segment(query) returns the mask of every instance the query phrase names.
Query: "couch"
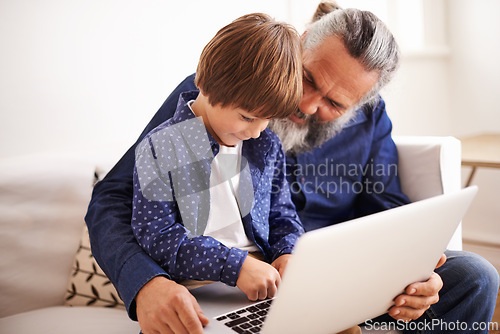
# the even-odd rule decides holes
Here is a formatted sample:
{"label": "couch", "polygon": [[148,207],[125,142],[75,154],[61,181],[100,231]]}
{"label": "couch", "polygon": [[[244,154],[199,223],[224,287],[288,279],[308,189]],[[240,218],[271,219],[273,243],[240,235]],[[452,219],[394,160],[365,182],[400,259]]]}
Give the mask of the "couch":
{"label": "couch", "polygon": [[[128,318],[123,306],[115,299],[116,293],[98,267],[85,271],[84,282],[99,278],[105,283],[99,284],[110,289],[106,294],[113,297],[101,302],[94,298],[76,301],[79,289],[72,280],[83,272],[83,260],[78,260],[77,253],[85,249],[85,236],[84,217],[97,169],[97,174],[108,169],[113,163],[102,155],[82,154],[60,154],[53,153],[19,157],[0,160],[0,245],[1,249],[0,274],[0,333],[22,334],[27,333],[118,333],[123,334],[140,332],[138,324]],[[460,189],[460,142],[452,137],[395,137],[400,157],[400,175],[403,189],[413,201]],[[461,231],[459,227],[448,247],[461,250]],[[104,294],[92,288],[93,295]],[[89,250],[85,257],[93,260]]]}

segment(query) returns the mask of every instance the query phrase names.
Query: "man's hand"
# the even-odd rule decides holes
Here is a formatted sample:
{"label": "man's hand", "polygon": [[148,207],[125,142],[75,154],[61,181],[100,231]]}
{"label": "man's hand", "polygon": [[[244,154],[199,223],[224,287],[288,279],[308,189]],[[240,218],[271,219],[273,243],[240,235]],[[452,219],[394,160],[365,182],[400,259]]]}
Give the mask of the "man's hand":
{"label": "man's hand", "polygon": [[283,278],[284,273],[289,260],[291,258],[291,254],[285,254],[280,256],[270,264],[279,272],[281,278]]}
{"label": "man's hand", "polygon": [[207,325],[209,321],[202,311],[194,296],[183,286],[162,276],[159,276],[154,278],[141,288],[136,298],[137,310],[137,316],[141,329],[144,334],[156,333],[165,334],[192,333],[203,334],[203,326]]}
{"label": "man's hand", "polygon": [[[389,315],[398,320],[408,321],[417,319],[433,304],[437,303],[440,299],[438,294],[443,285],[441,278],[438,274],[432,273],[431,277],[426,282],[418,282],[410,284],[405,290],[405,293],[404,293],[395,298],[395,305],[389,309]],[[437,269],[446,262],[446,257],[443,253],[436,267]]]}
{"label": "man's hand", "polygon": [[252,301],[261,300],[268,298],[272,298],[276,294],[277,288],[281,280],[279,272],[274,267],[267,263],[254,258],[250,256],[247,256],[243,263],[237,282],[237,287],[247,295],[248,299]]}

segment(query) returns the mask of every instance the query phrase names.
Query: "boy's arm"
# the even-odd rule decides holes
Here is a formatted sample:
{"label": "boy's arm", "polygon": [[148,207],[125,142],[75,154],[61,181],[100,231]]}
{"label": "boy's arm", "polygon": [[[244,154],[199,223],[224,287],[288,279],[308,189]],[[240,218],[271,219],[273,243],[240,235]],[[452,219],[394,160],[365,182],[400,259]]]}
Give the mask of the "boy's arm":
{"label": "boy's arm", "polygon": [[288,262],[292,255],[290,254],[284,254],[280,256],[275,260],[271,263],[271,267],[272,266],[277,270],[280,275],[280,276],[282,279],[284,274],[287,264],[288,266]]}
{"label": "boy's arm", "polygon": [[[175,279],[187,279],[220,281],[231,286],[235,286],[242,265],[248,253],[236,248],[229,248],[213,238],[204,236],[190,236],[189,232],[182,223],[175,201],[153,201],[144,197],[141,189],[135,189],[134,194],[132,227],[137,240],[150,256]],[[138,174],[134,173],[134,187],[140,182],[135,182]],[[171,188],[164,183],[159,186],[165,189]],[[160,183],[162,179],[157,179],[155,183]]]}
{"label": "boy's arm", "polygon": [[[187,279],[220,281],[231,286],[235,286],[243,262],[248,253],[236,248],[229,248],[213,238],[200,235],[204,227],[197,224],[205,221],[209,202],[208,183],[205,184],[210,165],[207,159],[198,160],[183,153],[190,150],[188,146],[175,146],[185,141],[176,141],[185,135],[168,122],[153,131],[137,146],[133,182],[133,203],[132,228],[138,242],[147,253],[175,279]],[[178,156],[176,149],[181,151]],[[171,137],[175,138],[171,143]]]}
{"label": "boy's arm", "polygon": [[275,142],[277,152],[276,155],[273,181],[271,190],[271,194],[269,222],[270,227],[269,242],[271,249],[272,257],[271,261],[275,261],[279,257],[284,254],[290,254],[299,236],[303,234],[304,230],[296,211],[295,207],[291,199],[291,195],[288,183],[286,179],[286,166],[284,153],[280,143],[276,136],[277,143]]}

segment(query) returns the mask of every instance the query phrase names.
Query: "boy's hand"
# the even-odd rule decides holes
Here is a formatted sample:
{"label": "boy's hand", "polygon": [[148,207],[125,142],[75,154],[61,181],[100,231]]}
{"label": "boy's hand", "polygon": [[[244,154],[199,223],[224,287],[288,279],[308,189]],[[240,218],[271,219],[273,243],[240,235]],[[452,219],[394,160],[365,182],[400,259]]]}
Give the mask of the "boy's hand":
{"label": "boy's hand", "polygon": [[272,266],[267,263],[256,259],[248,255],[243,263],[236,285],[238,288],[244,292],[251,301],[261,300],[274,297],[278,286],[281,280],[279,272]]}
{"label": "boy's hand", "polygon": [[279,273],[281,278],[283,278],[284,272],[290,258],[291,258],[291,254],[284,254],[280,256],[277,259],[271,263],[271,267],[272,266],[277,269]]}

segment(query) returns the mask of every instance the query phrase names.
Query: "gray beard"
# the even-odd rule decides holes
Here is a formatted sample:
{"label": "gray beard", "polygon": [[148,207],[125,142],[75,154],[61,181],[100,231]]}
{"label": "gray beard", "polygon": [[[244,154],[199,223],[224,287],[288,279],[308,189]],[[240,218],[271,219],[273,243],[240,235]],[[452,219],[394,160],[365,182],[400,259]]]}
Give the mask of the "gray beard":
{"label": "gray beard", "polygon": [[306,122],[302,124],[296,123],[288,119],[274,119],[269,124],[269,128],[279,136],[285,153],[291,153],[295,155],[309,151],[321,145],[326,141],[332,138],[340,132],[345,124],[354,118],[356,109],[354,108],[340,117],[332,121],[323,123],[318,121],[315,115],[309,116],[297,111],[299,117],[305,118]]}

